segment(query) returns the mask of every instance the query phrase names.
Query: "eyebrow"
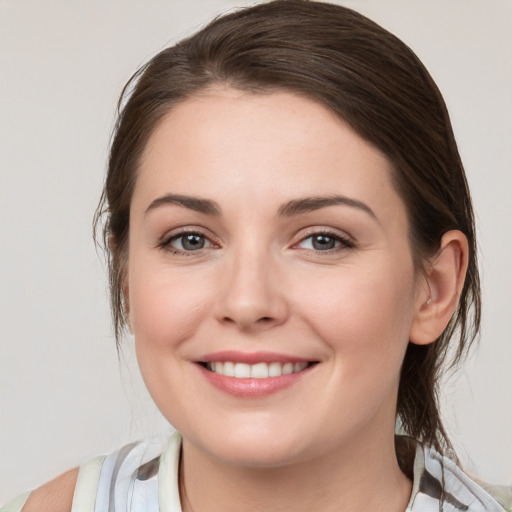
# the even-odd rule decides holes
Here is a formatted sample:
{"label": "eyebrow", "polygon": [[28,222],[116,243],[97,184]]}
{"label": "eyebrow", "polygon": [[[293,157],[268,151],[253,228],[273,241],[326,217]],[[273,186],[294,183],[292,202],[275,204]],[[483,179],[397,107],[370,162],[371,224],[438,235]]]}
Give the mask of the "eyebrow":
{"label": "eyebrow", "polygon": [[[305,197],[290,201],[280,206],[278,210],[278,215],[282,217],[289,217],[302,214],[307,213],[330,206],[343,205],[359,209],[365,212],[378,221],[376,214],[368,205],[361,201],[341,195],[332,195],[330,196],[321,196]],[[145,215],[152,210],[164,205],[175,205],[193,210],[204,214],[217,216],[221,214],[221,209],[219,205],[212,200],[177,194],[167,194],[152,201],[146,210]]]}
{"label": "eyebrow", "polygon": [[208,215],[220,215],[221,210],[217,203],[211,200],[176,194],[166,194],[166,195],[158,198],[151,202],[145,212],[145,215],[151,211],[163,205],[175,205],[190,209]]}
{"label": "eyebrow", "polygon": [[306,213],[330,206],[343,205],[359,209],[370,215],[373,219],[378,220],[376,215],[374,212],[368,205],[361,201],[341,195],[333,195],[331,196],[320,196],[300,198],[300,199],[290,201],[281,206],[278,211],[280,216],[287,217]]}

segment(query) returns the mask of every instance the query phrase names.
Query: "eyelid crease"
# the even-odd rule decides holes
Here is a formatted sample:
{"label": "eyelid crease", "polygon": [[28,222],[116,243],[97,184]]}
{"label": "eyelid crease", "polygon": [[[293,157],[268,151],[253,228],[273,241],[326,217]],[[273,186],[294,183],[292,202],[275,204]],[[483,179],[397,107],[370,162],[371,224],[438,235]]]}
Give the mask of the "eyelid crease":
{"label": "eyelid crease", "polygon": [[[216,248],[216,244],[207,237],[200,233],[185,232],[183,233],[179,233],[163,239],[157,246],[158,249],[174,256],[189,257],[199,257],[204,255],[204,251],[212,250],[212,248]],[[209,245],[205,247],[201,247],[193,250],[189,250],[177,248],[172,245],[173,241],[177,240],[188,235],[196,235],[201,237],[208,241]]]}
{"label": "eyelid crease", "polygon": [[331,237],[341,241],[346,244],[355,247],[357,244],[357,242],[352,236],[345,232],[340,232],[339,230],[332,228],[316,226],[310,226],[299,231],[300,238],[299,242],[304,240],[312,236],[317,235],[322,235]]}
{"label": "eyelid crease", "polygon": [[[178,231],[174,230],[167,232],[161,237],[160,236],[156,244],[156,248],[176,254],[180,254],[191,255],[192,253],[196,253],[204,249],[208,249],[212,247],[218,247],[218,243],[212,240],[212,237],[205,233],[202,228],[194,227],[187,228],[186,226],[178,229]],[[211,244],[209,247],[202,248],[195,251],[184,251],[172,247],[171,243],[175,240],[188,235],[194,235],[202,237]]]}
{"label": "eyelid crease", "polygon": [[294,244],[294,247],[302,243],[310,238],[317,236],[325,236],[333,239],[342,245],[336,248],[332,248],[323,250],[313,249],[304,249],[306,250],[313,251],[316,253],[330,253],[339,251],[347,249],[352,249],[356,248],[355,242],[349,238],[332,232],[326,231],[315,231],[301,238],[298,242]]}
{"label": "eyelid crease", "polygon": [[[194,226],[177,228],[177,230],[172,230],[159,238],[156,248],[176,254],[190,256],[208,249],[214,248],[218,248],[219,244],[212,239],[212,237],[205,233],[203,228]],[[294,248],[309,238],[316,236],[325,236],[333,239],[341,244],[341,247],[327,249],[323,250],[309,249],[304,249],[318,253],[330,253],[348,249],[356,248],[357,244],[353,238],[348,235],[339,233],[335,230],[331,230],[326,228],[317,228],[312,226],[300,231],[307,231],[301,235],[300,239],[292,244],[290,248]],[[187,235],[195,235],[203,238],[209,242],[210,246],[200,248],[196,250],[180,250],[172,246],[173,241]]]}
{"label": "eyelid crease", "polygon": [[189,234],[203,236],[211,240],[214,237],[210,234],[210,230],[202,226],[198,225],[183,225],[168,230],[164,232],[164,234],[158,237],[158,243],[162,242],[166,240],[170,240],[171,238]]}

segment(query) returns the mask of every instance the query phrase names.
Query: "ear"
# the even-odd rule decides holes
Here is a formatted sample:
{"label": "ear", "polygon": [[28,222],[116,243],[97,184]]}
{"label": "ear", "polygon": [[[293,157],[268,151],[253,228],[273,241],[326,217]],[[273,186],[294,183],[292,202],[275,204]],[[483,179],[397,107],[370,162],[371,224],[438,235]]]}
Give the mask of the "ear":
{"label": "ear", "polygon": [[457,306],[461,292],[463,288],[468,264],[468,243],[465,235],[461,231],[453,230],[445,233],[442,238],[439,250],[427,264],[426,273],[423,282],[419,283],[415,304],[415,312],[409,336],[411,342],[420,345],[424,345],[434,342],[442,333],[448,324]]}

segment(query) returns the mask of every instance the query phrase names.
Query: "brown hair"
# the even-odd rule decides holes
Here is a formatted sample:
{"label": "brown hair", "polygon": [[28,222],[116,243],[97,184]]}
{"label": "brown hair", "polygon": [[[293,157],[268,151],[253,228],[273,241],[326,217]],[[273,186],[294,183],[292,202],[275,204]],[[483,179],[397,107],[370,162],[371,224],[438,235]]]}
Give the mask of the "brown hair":
{"label": "brown hair", "polygon": [[[370,20],[350,9],[326,3],[303,0],[277,0],[237,11],[217,18],[196,34],[161,52],[135,73],[123,90],[118,107],[119,113],[113,136],[106,182],[95,217],[96,229],[104,216],[103,238],[108,258],[113,319],[118,344],[126,322],[126,304],[122,289],[126,263],[130,204],[140,158],[155,127],[175,104],[216,83],[252,92],[285,90],[304,95],[321,103],[349,123],[356,132],[387,155],[394,168],[394,183],[406,206],[409,215],[411,244],[417,268],[438,250],[442,235],[450,229],[459,229],[469,241],[469,265],[458,307],[445,331],[434,343],[424,346],[409,343],[403,364],[398,396],[397,414],[405,431],[412,436],[441,450],[451,447],[440,418],[438,396],[440,375],[447,368],[455,368],[465,355],[479,329],[481,303],[476,251],[474,221],[469,191],[444,101],[432,78],[414,53],[400,40]],[[447,354],[452,339],[456,344],[451,359]]]}

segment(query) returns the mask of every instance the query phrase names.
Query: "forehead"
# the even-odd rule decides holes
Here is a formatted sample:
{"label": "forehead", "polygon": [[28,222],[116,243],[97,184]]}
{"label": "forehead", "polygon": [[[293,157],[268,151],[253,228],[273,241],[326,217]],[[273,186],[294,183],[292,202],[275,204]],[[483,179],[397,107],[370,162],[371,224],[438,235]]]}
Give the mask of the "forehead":
{"label": "forehead", "polygon": [[155,129],[144,150],[134,195],[134,206],[143,207],[163,193],[190,194],[236,204],[241,208],[249,204],[260,206],[305,196],[343,194],[372,204],[384,214],[404,205],[391,184],[391,165],[381,152],[359,136],[342,120],[317,102],[289,92],[253,93],[219,87],[210,89],[178,104],[167,114]]}

